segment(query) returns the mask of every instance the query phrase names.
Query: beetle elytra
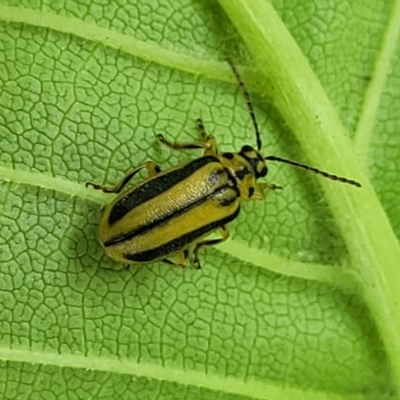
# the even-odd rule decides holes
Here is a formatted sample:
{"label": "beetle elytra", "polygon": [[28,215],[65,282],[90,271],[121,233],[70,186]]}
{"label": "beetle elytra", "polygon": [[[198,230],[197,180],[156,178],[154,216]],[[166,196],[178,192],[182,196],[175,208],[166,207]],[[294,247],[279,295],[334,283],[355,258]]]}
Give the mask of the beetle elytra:
{"label": "beetle elytra", "polygon": [[[324,172],[318,169],[275,156],[264,157],[261,153],[261,138],[249,94],[234,65],[229,62],[237,81],[246,100],[255,132],[257,149],[245,144],[238,153],[226,152],[219,154],[214,136],[207,134],[201,119],[197,120],[201,138],[200,143],[174,143],[167,140],[160,133],[157,137],[160,142],[172,149],[181,150],[200,149],[204,151],[203,156],[163,171],[153,161],[148,161],[131,170],[113,188],[87,182],[85,186],[91,186],[95,189],[117,194],[116,198],[106,207],[100,225],[100,240],[107,254],[114,260],[128,264],[161,261],[171,265],[184,267],[191,258],[196,266],[200,269],[199,250],[225,241],[229,235],[227,224],[236,218],[240,211],[240,200],[256,200],[263,199],[267,190],[274,190],[281,187],[273,184],[261,183],[257,179],[267,176],[267,167],[265,161],[277,161],[314,172],[327,178],[360,187],[358,182]],[[131,188],[124,190],[129,181],[142,169],[147,169],[148,178]],[[220,239],[205,239],[212,231],[219,231]],[[178,262],[171,261],[169,257],[178,257]]]}

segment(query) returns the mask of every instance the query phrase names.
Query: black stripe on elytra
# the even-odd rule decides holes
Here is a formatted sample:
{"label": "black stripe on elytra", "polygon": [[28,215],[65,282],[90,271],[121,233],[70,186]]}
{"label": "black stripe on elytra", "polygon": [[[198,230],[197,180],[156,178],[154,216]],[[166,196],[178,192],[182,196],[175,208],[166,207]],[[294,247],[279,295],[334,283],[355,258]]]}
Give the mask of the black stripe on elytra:
{"label": "black stripe on elytra", "polygon": [[[154,220],[147,224],[139,226],[136,228],[130,231],[108,240],[102,244],[106,247],[116,245],[133,238],[133,237],[141,235],[149,231],[158,225],[166,223],[198,206],[212,197],[226,189],[234,189],[238,195],[235,198],[223,199],[219,202],[221,206],[225,207],[233,203],[240,194],[240,193],[233,178],[229,174],[229,183],[223,187],[219,187],[209,194],[185,205],[184,207],[168,212],[160,218]],[[217,172],[217,174],[226,171],[222,170]]]}
{"label": "black stripe on elytra", "polygon": [[185,246],[202,236],[214,230],[219,227],[228,223],[237,217],[240,211],[240,204],[236,211],[228,217],[211,223],[186,234],[167,243],[153,249],[134,254],[124,254],[123,257],[127,260],[138,262],[149,262],[159,258],[167,256],[180,250]]}
{"label": "black stripe on elytra", "polygon": [[122,196],[113,206],[108,218],[109,225],[112,225],[121,219],[128,213],[135,208],[169,189],[173,186],[191,175],[200,168],[211,162],[220,162],[215,156],[204,156],[192,161],[178,169],[173,170],[164,174],[155,177],[133,189],[125,195]]}

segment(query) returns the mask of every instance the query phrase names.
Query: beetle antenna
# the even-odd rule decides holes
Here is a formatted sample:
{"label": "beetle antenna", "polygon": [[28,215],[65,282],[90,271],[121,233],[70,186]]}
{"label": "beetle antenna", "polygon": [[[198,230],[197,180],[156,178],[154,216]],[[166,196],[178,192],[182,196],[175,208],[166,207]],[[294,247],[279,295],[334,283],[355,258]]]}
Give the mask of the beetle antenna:
{"label": "beetle antenna", "polygon": [[246,101],[250,114],[252,120],[256,135],[257,147],[258,150],[261,150],[262,143],[261,142],[260,134],[253,107],[251,101],[250,96],[245,85],[240,76],[238,71],[233,63],[230,59],[227,59],[228,62],[233,72],[241,90],[246,100]]}
{"label": "beetle antenna", "polygon": [[275,161],[285,163],[292,165],[296,167],[311,171],[324,177],[329,179],[356,186],[357,187],[361,187],[361,184],[353,180],[327,173],[316,168],[312,167],[302,164],[286,159],[274,156],[267,156],[264,160]]}

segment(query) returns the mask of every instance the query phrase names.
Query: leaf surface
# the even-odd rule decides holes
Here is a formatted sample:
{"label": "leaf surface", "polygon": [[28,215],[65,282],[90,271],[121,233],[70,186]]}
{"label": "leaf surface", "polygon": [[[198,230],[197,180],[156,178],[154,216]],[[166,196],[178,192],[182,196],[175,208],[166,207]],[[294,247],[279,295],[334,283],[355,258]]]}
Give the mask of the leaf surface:
{"label": "leaf surface", "polygon": [[[113,185],[131,168],[150,158],[165,169],[200,154],[172,152],[156,143],[155,135],[160,132],[172,139],[197,140],[195,118],[202,116],[207,130],[216,136],[221,150],[236,151],[244,144],[255,145],[254,133],[244,100],[224,60],[228,55],[239,67],[250,89],[266,152],[308,163],[310,154],[279,113],[279,96],[273,97],[254,68],[245,44],[220,6],[192,0],[174,2],[144,2],[140,4],[61,2],[3,2],[0,8],[0,178],[5,181],[0,187],[0,357],[4,361],[0,379],[4,398],[68,398],[68,392],[79,398],[161,398],[362,399],[395,397],[389,360],[394,357],[384,346],[366,304],[373,300],[358,290],[351,269],[355,259],[337,217],[338,210],[351,222],[356,216],[340,199],[333,208],[324,187],[340,185],[329,181],[321,189],[321,178],[279,165],[270,165],[269,181],[285,186],[281,193],[269,193],[265,202],[244,203],[240,217],[230,225],[231,239],[227,244],[202,252],[202,271],[173,269],[160,264],[125,269],[105,256],[96,236],[102,207],[111,199],[83,187],[86,180]],[[394,237],[400,237],[395,180],[398,176],[399,80],[399,44],[391,22],[399,18],[395,2],[354,4],[340,1],[318,5],[308,0],[297,4],[289,0],[272,4],[305,56],[351,138],[349,153],[358,155],[362,172],[368,175],[390,221]],[[334,173],[358,173],[346,165],[331,165],[328,157],[319,167]],[[289,101],[295,115],[300,105]],[[316,146],[315,153],[327,151]],[[363,191],[356,192],[363,202]]]}

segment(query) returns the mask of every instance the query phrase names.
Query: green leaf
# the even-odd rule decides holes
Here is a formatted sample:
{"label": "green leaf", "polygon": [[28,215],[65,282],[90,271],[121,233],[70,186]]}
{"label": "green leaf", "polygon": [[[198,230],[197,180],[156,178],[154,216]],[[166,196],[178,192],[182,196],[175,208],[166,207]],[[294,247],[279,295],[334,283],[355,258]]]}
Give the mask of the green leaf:
{"label": "green leaf", "polygon": [[[220,4],[191,0],[135,2],[19,2],[11,0],[0,5],[0,205],[0,357],[1,361],[0,386],[3,398],[57,398],[313,399],[372,399],[395,398],[400,379],[400,302],[398,298],[400,255],[397,191],[399,135],[399,52],[400,2],[355,3],[337,2],[281,2],[220,0]],[[114,184],[129,168],[151,158],[165,169],[199,155],[169,151],[156,143],[155,133],[163,132],[168,138],[189,141],[197,138],[195,119],[201,115],[208,131],[214,133],[222,150],[237,151],[244,143],[254,145],[255,139],[246,104],[224,59],[228,56],[235,62],[250,90],[266,153],[279,155],[361,181],[363,189],[349,187],[280,165],[270,165],[269,180],[285,188],[268,194],[266,201],[243,204],[241,215],[230,225],[231,239],[223,245],[201,252],[203,270],[169,268],[161,263],[127,269],[107,258],[96,238],[101,209],[111,198],[84,187],[86,181]]]}

